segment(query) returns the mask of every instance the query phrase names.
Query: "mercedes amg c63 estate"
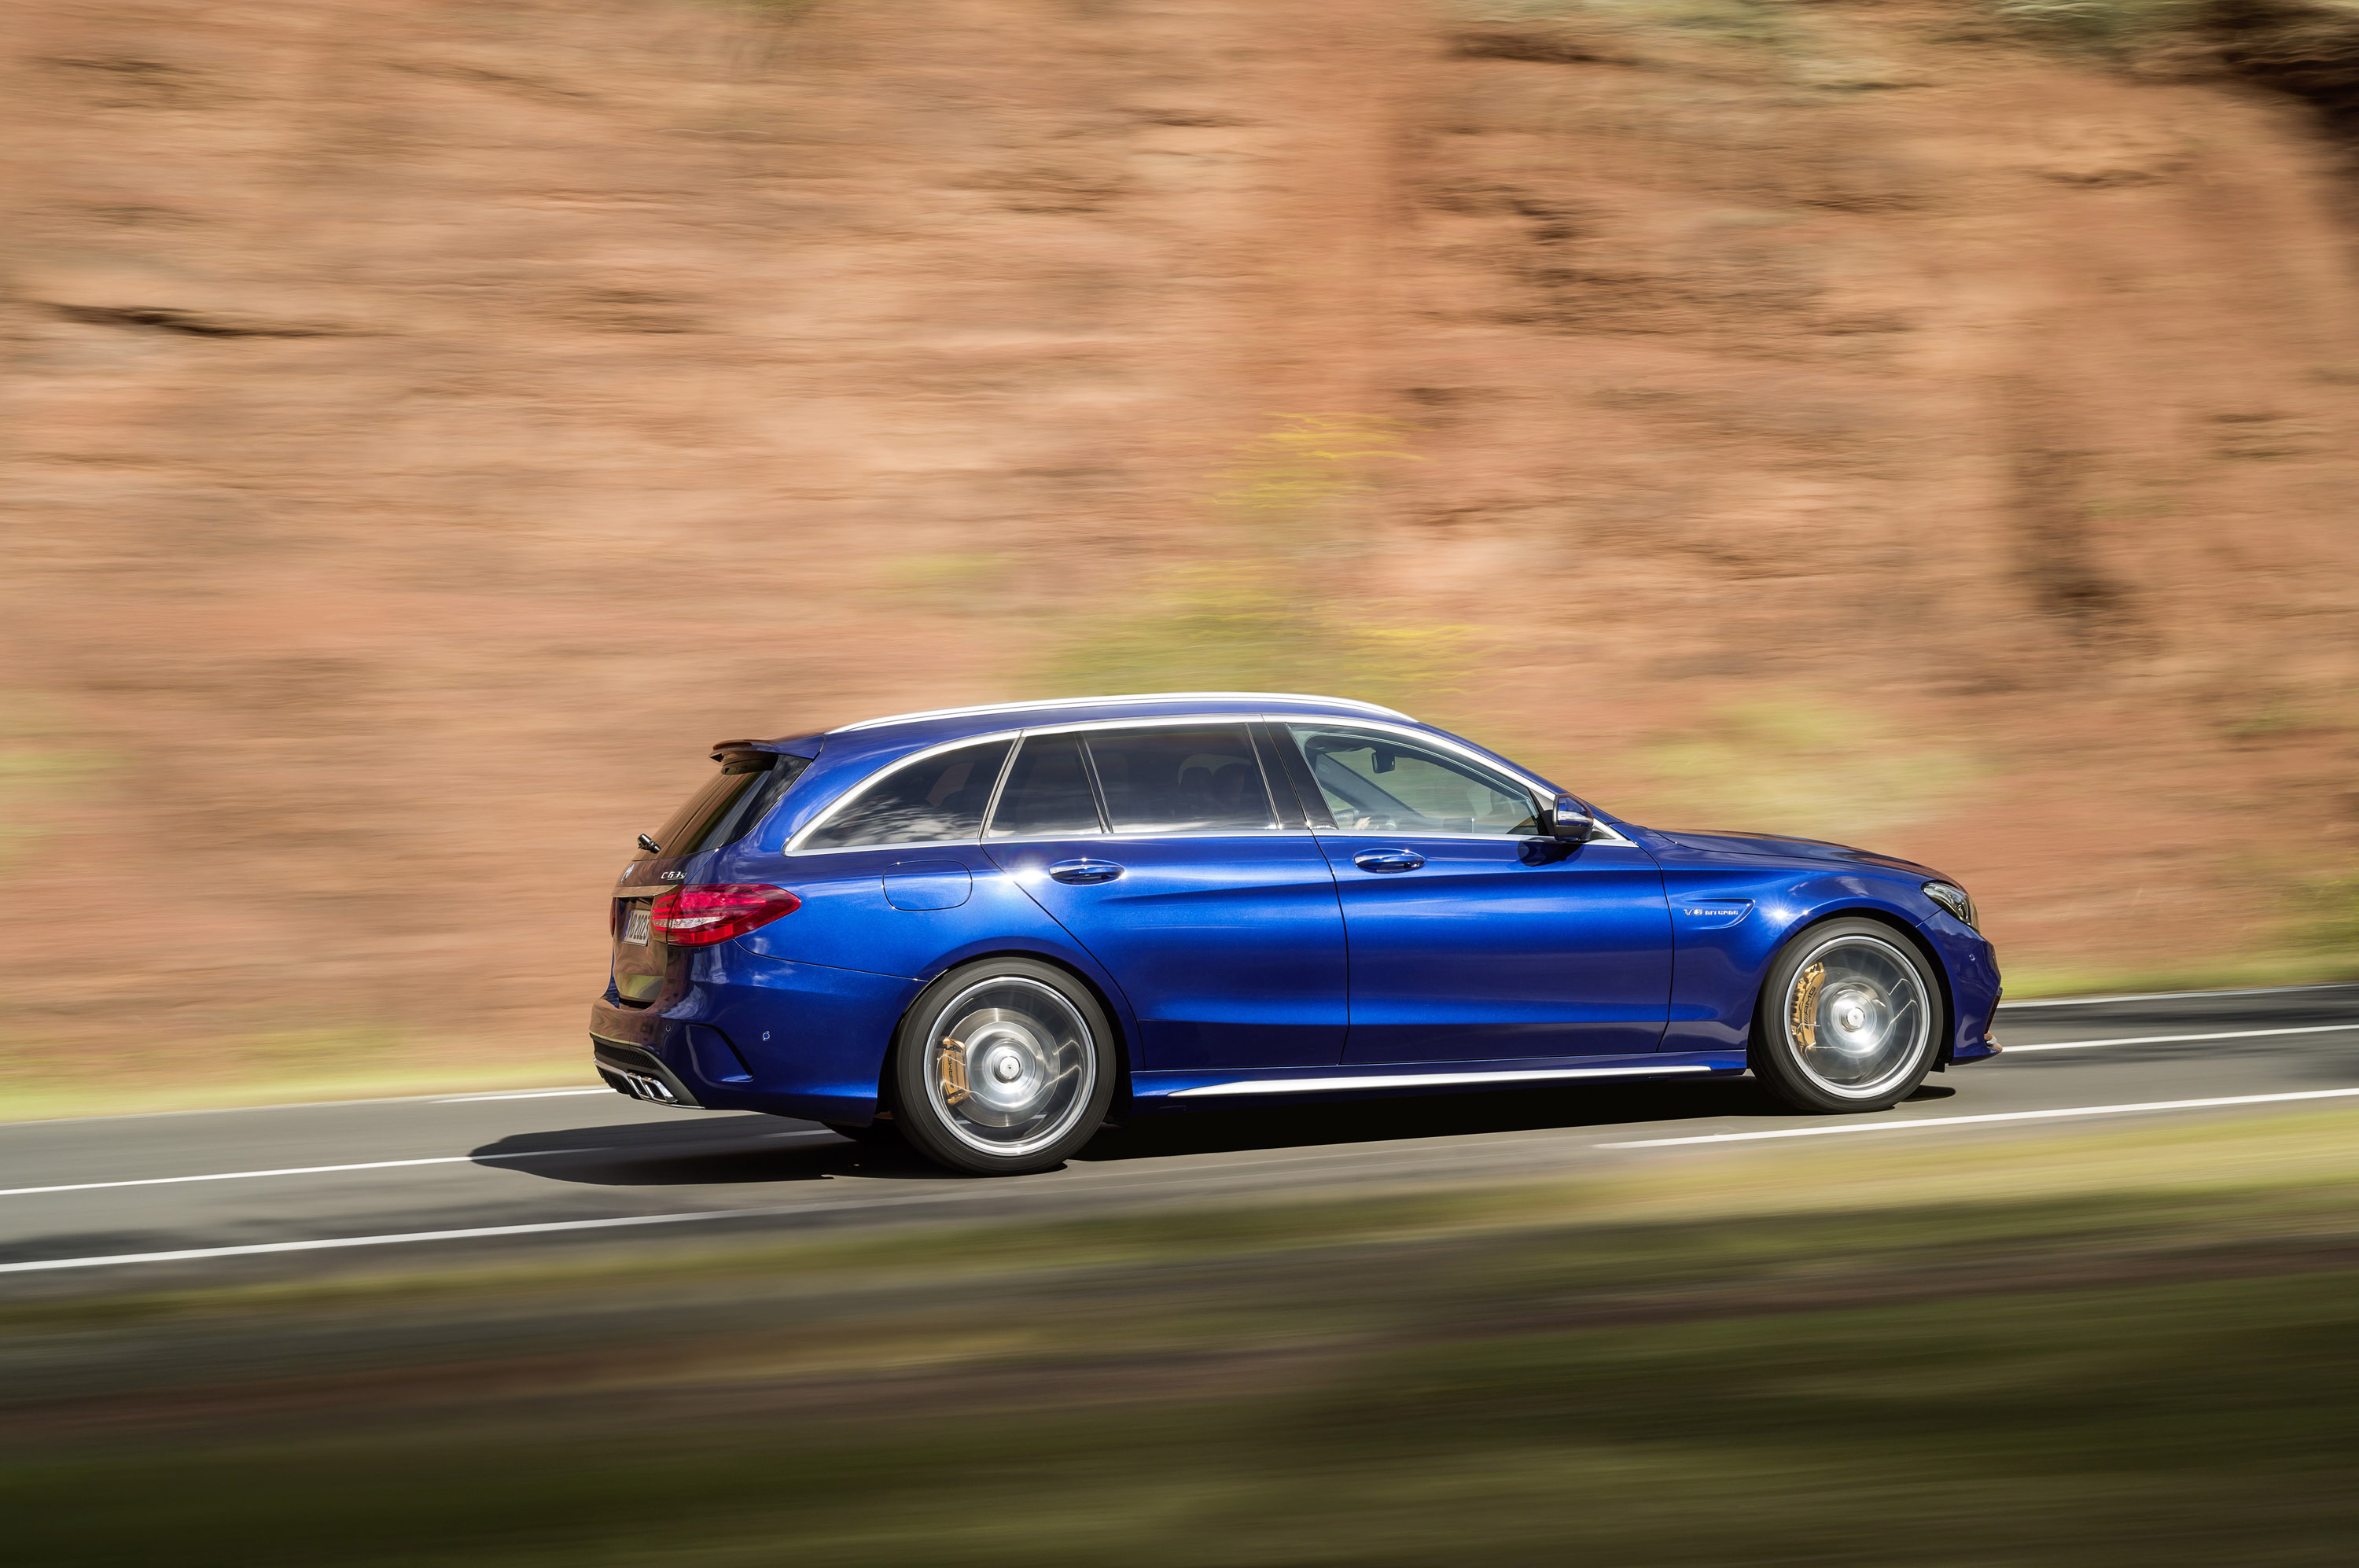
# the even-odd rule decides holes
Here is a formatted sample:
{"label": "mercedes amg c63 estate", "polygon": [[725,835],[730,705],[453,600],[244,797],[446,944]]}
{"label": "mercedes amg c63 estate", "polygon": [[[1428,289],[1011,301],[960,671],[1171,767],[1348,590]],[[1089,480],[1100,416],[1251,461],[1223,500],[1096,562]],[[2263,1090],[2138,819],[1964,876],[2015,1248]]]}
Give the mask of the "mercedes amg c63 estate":
{"label": "mercedes amg c63 estate", "polygon": [[1966,892],[1926,866],[1829,844],[1766,835],[1658,831],[1620,820],[1502,757],[1400,713],[1355,701],[1257,693],[1173,693],[965,708],[877,719],[818,734],[717,745],[718,774],[639,844],[612,895],[612,975],[590,1027],[597,1069],[617,1091],[670,1105],[763,1111],[817,1120],[856,1138],[897,1135],[937,1162],[979,1173],[1049,1168],[1080,1148],[1108,1116],[1207,1105],[1753,1073],[1791,1105],[1814,1112],[1885,1109],[1933,1070],[1987,1057],[2001,975]]}

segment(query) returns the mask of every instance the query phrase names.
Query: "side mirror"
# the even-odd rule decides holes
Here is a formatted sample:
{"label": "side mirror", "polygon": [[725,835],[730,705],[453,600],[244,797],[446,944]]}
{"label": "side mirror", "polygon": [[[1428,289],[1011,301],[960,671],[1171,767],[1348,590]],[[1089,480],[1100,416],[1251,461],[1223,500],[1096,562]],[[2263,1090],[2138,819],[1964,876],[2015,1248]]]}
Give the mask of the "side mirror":
{"label": "side mirror", "polygon": [[1595,833],[1595,821],[1578,800],[1569,795],[1560,795],[1542,814],[1540,823],[1542,833],[1546,836],[1576,844],[1588,841]]}

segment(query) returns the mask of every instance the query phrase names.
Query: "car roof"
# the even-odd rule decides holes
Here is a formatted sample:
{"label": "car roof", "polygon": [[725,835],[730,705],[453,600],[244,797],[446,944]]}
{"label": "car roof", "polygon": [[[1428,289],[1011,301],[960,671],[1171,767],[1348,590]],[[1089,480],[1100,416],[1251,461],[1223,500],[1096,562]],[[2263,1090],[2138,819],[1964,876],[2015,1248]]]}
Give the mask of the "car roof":
{"label": "car roof", "polygon": [[717,743],[715,748],[747,746],[806,756],[847,754],[875,756],[1010,730],[1095,720],[1201,715],[1254,714],[1274,710],[1319,716],[1376,718],[1411,724],[1419,722],[1397,711],[1356,700],[1294,693],[1214,691],[1190,691],[1038,700],[915,712],[856,722],[830,730],[760,741]]}

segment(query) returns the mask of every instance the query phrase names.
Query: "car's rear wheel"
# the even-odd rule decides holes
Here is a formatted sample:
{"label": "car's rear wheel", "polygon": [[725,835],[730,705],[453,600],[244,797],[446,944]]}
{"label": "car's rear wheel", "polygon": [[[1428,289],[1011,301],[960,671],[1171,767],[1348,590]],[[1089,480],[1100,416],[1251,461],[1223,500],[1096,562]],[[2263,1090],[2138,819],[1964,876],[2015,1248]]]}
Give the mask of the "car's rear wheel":
{"label": "car's rear wheel", "polygon": [[1822,1112],[1885,1109],[1917,1089],[1938,1054],[1943,1010],[1940,993],[1924,956],[1893,928],[1864,919],[1841,919],[1810,928],[1788,942],[1771,966],[1756,1009],[1752,1064],[1757,1075],[1787,1102],[1801,1109]]}
{"label": "car's rear wheel", "polygon": [[984,1174],[1012,1174],[1054,1168],[1087,1141],[1103,1122],[1116,1083],[1113,1031],[1097,1000],[1065,971],[1038,961],[1006,958],[980,961],[951,972],[927,988],[905,1018],[893,1058],[894,1124],[919,1152],[954,1169]]}

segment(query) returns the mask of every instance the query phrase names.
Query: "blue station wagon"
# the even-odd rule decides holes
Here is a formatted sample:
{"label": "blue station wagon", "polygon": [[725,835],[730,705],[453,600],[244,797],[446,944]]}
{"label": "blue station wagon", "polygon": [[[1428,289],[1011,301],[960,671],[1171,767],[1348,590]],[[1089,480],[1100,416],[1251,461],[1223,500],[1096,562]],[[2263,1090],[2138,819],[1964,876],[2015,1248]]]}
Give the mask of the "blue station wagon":
{"label": "blue station wagon", "polygon": [[1988,1057],[2001,976],[1965,891],[1923,866],[1833,844],[1767,835],[1657,831],[1621,820],[1489,750],[1389,710],[1355,701],[1265,693],[1170,693],[962,708],[873,720],[818,734],[716,745],[717,774],[639,847],[613,892],[611,979],[590,1026],[596,1068],[619,1092],[669,1105],[762,1111],[816,1120],[854,1138],[898,1137],[940,1164],[982,1174],[1040,1171],[1077,1151],[1107,1118],[1198,1105],[1752,1073],[1791,1105],[1812,1112],[1882,1110],[1908,1095],[1930,1070]]}

